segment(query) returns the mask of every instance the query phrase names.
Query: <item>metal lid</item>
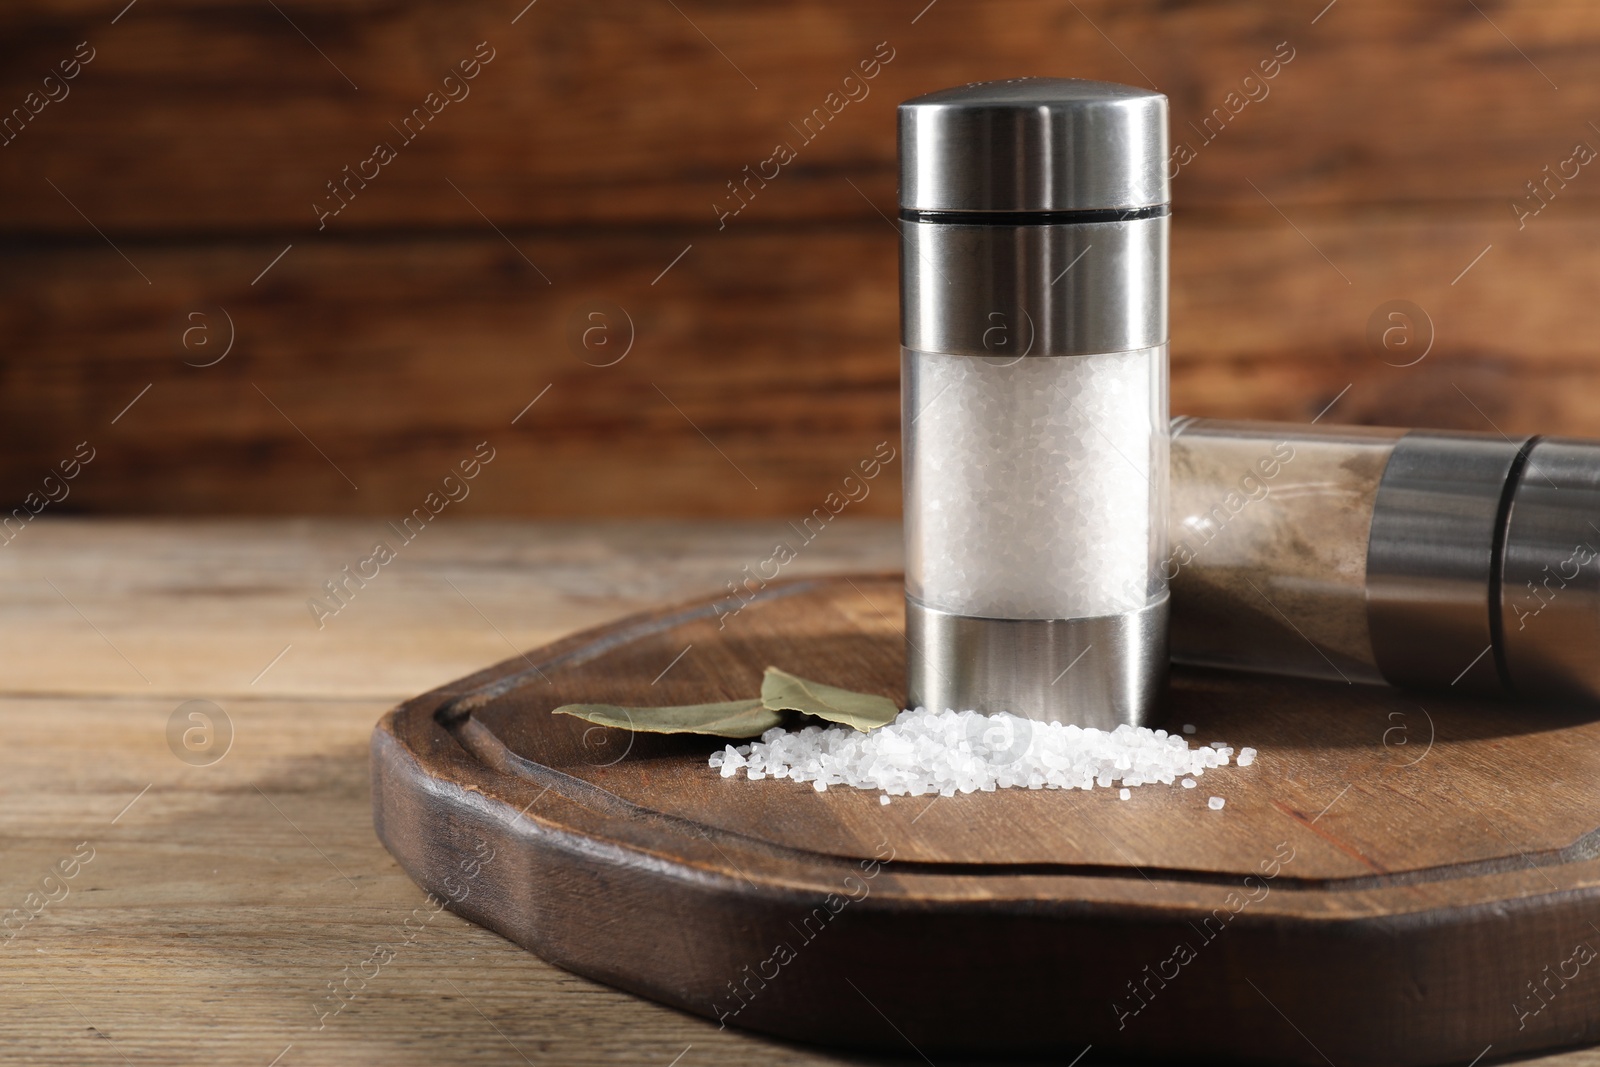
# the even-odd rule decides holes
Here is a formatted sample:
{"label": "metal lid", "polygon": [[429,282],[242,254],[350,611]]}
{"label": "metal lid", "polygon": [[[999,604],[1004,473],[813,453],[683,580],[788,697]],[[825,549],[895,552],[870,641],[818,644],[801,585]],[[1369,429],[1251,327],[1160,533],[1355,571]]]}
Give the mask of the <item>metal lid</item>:
{"label": "metal lid", "polygon": [[1119,84],[1078,79],[1024,78],[971,84],[919,96],[899,105],[900,207],[911,212],[1054,212],[1123,211],[1157,207],[1169,203],[1167,98],[1158,92]]}
{"label": "metal lid", "polygon": [[1512,689],[1522,695],[1600,700],[1600,441],[1540,437],[1530,449],[1511,498],[1502,559],[1499,608],[1505,670]]}

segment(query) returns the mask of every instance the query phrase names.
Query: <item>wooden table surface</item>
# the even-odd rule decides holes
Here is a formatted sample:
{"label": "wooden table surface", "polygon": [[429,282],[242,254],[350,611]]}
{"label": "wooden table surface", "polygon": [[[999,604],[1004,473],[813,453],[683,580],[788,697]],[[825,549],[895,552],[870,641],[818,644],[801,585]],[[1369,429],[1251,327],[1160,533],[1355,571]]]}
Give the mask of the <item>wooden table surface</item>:
{"label": "wooden table surface", "polygon": [[[383,525],[372,521],[38,521],[0,551],[0,672],[0,916],[37,913],[0,931],[0,1060],[6,1063],[429,1064],[803,1064],[883,1062],[757,1039],[572,976],[445,911],[432,918],[337,1016],[318,1018],[329,984],[370,968],[374,945],[405,941],[400,926],[425,900],[373,837],[366,747],[373,722],[395,702],[556,637],[637,610],[723,589],[746,566],[766,558],[782,524],[466,522],[438,525],[408,546],[319,627],[306,601],[368,554]],[[785,570],[792,576],[898,567],[895,524],[837,522]],[[167,736],[180,704],[210,700],[232,728],[232,745],[180,758]],[[1600,1067],[1600,1049],[1526,1061],[1566,1067]]]}

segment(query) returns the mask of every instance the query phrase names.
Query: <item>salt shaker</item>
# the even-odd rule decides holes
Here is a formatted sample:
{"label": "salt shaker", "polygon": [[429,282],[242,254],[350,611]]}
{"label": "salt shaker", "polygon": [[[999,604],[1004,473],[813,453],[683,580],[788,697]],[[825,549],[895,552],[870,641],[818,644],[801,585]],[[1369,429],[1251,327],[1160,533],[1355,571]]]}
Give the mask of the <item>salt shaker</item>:
{"label": "salt shaker", "polygon": [[1150,721],[1163,686],[1167,656],[1167,590],[1161,567],[1166,533],[1169,183],[1167,99],[1154,91],[1087,80],[1030,78],[968,85],[913,98],[899,106],[903,433],[905,460],[906,625],[909,705],[1020,716],[1105,729]]}

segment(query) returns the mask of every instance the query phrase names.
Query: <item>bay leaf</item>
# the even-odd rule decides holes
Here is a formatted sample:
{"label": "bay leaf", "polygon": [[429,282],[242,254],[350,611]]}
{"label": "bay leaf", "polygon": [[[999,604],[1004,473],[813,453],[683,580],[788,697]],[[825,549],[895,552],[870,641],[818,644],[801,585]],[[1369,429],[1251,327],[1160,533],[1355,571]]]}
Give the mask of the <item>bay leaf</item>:
{"label": "bay leaf", "polygon": [[852,691],[801,678],[770,665],[763,675],[761,703],[771,711],[797,711],[850,726],[859,731],[867,732],[892,722],[901,710],[895,702],[885,697]]}
{"label": "bay leaf", "polygon": [[764,706],[762,699],[747,699],[728,702],[648,708],[597,704],[572,704],[556,708],[552,713],[571,715],[599,725],[640,732],[671,734],[701,734],[738,739],[755,738],[765,731],[781,724],[782,715]]}

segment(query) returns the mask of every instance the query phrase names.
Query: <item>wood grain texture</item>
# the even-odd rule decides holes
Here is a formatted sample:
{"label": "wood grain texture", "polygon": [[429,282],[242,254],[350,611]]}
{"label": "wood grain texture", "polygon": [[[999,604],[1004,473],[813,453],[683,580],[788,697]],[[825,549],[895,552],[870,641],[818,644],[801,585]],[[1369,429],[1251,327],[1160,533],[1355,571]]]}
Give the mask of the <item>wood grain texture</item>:
{"label": "wood grain texture", "polygon": [[[86,841],[95,852],[61,898],[0,950],[0,1039],[8,1064],[50,1065],[144,1062],[243,1065],[368,1064],[565,1064],[668,1063],[692,1044],[699,1063],[823,1064],[833,1060],[800,1048],[732,1033],[563,972],[447,912],[430,917],[421,892],[395,866],[371,833],[364,740],[385,702],[324,699],[225,701],[237,733],[235,750],[214,767],[185,767],[168,752],[162,734],[174,703],[131,692],[121,697],[0,698],[0,730],[6,738],[1,909],[19,908],[55,863]],[[375,976],[369,963],[348,1007],[322,1022],[318,1012],[329,986],[359,973],[381,943],[395,950]]]}
{"label": "wood grain texture", "polygon": [[[1189,138],[1198,153],[1175,186],[1180,213],[1259,203],[1247,179],[1283,205],[1481,203],[1507,214],[1505,202],[1592,132],[1600,91],[1586,71],[1600,37],[1600,15],[1587,5],[1540,0],[1479,5],[1345,0],[1317,19],[1324,4],[1097,2],[1066,5],[1043,0],[939,4],[914,21],[924,4],[862,5],[836,0],[777,5],[646,5],[543,0],[513,23],[523,4],[486,0],[442,7],[363,0],[272,8],[239,0],[137,7],[112,26],[101,7],[37,0],[7,6],[0,29],[7,46],[2,100],[12,107],[84,39],[97,51],[60,104],[49,104],[0,155],[0,221],[34,231],[77,235],[84,222],[43,179],[49,178],[109,232],[314,231],[323,187],[389,140],[399,153],[331,225],[342,230],[481,225],[474,205],[503,226],[681,222],[714,230],[713,204],[781,139],[794,141],[801,155],[738,221],[876,218],[840,176],[887,200],[894,187],[893,109],[898,100],[940,87],[1014,74],[1069,75],[1155,85],[1172,98],[1174,139]],[[482,41],[496,58],[408,144],[395,128]],[[807,144],[794,129],[883,41],[895,57]],[[1291,61],[1261,89],[1243,84],[1283,43]],[[1594,203],[1600,183],[1578,180],[1560,195]]]}
{"label": "wood grain texture", "polygon": [[[41,525],[0,551],[8,595],[0,621],[0,911],[18,907],[50,868],[86,839],[97,851],[69,892],[0,952],[0,1046],[8,1063],[41,1066],[155,1062],[253,1067],[316,1064],[573,1064],[700,1065],[922,1063],[906,1048],[890,1059],[829,1053],[717,1026],[567,972],[448,912],[439,913],[349,1007],[318,1032],[314,1004],[395,932],[425,899],[372,835],[367,744],[373,724],[395,700],[462,676],[511,651],[442,579],[451,579],[518,645],[530,648],[611,618],[714,590],[765,544],[769,528],[724,524],[443,524],[323,633],[306,628],[304,593],[368,539],[367,523],[74,521]],[[211,767],[185,766],[168,751],[163,732],[177,704],[195,698],[217,701],[237,727],[233,750]],[[896,566],[899,536],[890,524],[856,524],[849,541],[819,539],[794,567],[859,571]],[[1542,1067],[1597,1067],[1600,1054],[1585,1049],[1538,1060]],[[93,627],[97,627],[152,679],[148,687]],[[77,616],[39,576],[51,578],[88,618]],[[287,643],[295,647],[254,685],[249,684]]]}
{"label": "wood grain texture", "polygon": [[[397,702],[516,652],[659,603],[718,592],[771,555],[773,544],[787,532],[783,523],[587,522],[535,523],[482,520],[471,497],[457,514],[446,513],[363,588],[346,587],[346,607],[318,621],[306,604],[314,596],[331,605],[324,585],[369,553],[374,539],[391,535],[380,521],[313,520],[101,523],[43,518],[0,550],[0,578],[8,592],[0,618],[0,696],[108,696],[141,691],[178,702],[189,697]],[[800,575],[900,567],[899,523],[860,520],[846,514],[830,524],[784,571]]]}
{"label": "wood grain texture", "polygon": [[[0,378],[0,492],[13,508],[82,440],[99,449],[63,509],[144,513],[344,513],[399,519],[484,440],[498,455],[471,491],[492,514],[804,516],[899,427],[895,234],[881,219],[876,227],[732,232],[705,243],[680,235],[515,236],[516,249],[495,235],[297,244],[257,285],[250,282],[284,247],[256,240],[203,251],[142,243],[121,247],[156,284],[150,287],[107,246],[0,252],[0,327],[12,344]],[[1597,321],[1588,281],[1600,267],[1600,222],[1556,213],[1519,232],[1510,221],[1305,214],[1294,227],[1270,211],[1225,224],[1178,219],[1173,236],[1173,409],[1178,412],[1307,420],[1327,408],[1326,421],[1592,435],[1600,378],[1590,353]],[[1368,345],[1369,322],[1381,304],[1412,300],[1428,315],[1433,344],[1421,363]],[[898,514],[898,461],[857,506],[866,515]],[[610,302],[608,345],[584,349],[581,330],[598,301]]]}
{"label": "wood grain texture", "polygon": [[[725,1030],[562,971],[445,911],[407,943],[403,922],[426,901],[373,836],[366,745],[373,723],[399,698],[513,653],[494,627],[527,647],[626,612],[716,587],[766,545],[768,526],[476,523],[440,527],[324,632],[308,631],[303,592],[367,539],[367,523],[72,523],[43,525],[0,551],[9,596],[0,618],[0,915],[21,907],[54,865],[87,840],[95,853],[59,899],[0,949],[0,1060],[29,1067],[123,1063],[203,1064],[293,1067],[310,1064],[665,1065],[693,1045],[679,1065],[763,1062],[796,1067],[868,1062]],[[175,758],[164,737],[172,711],[190,698],[216,701],[234,725],[233,747],[213,766],[190,766]],[[898,536],[885,523],[830,530],[795,567],[893,566]],[[318,1029],[317,1002],[370,958],[378,943],[398,950],[354,1002]],[[290,642],[294,648],[252,687],[251,680]],[[493,624],[466,607],[450,581],[471,597]],[[48,578],[84,613],[80,616],[41,579]],[[151,680],[148,686],[119,655],[118,648]]]}
{"label": "wood grain texture", "polygon": [[[476,442],[512,439],[478,497],[504,516],[785,516],[803,515],[897,423],[893,106],[905,96],[968,80],[1027,72],[1153,82],[1172,98],[1174,138],[1195,152],[1174,180],[1173,407],[1206,415],[1310,418],[1349,388],[1326,419],[1531,432],[1592,433],[1595,244],[1600,186],[1588,169],[1541,187],[1547,202],[1520,229],[1510,205],[1584,141],[1600,146],[1600,89],[1587,74],[1600,32],[1594,8],[1555,0],[1201,4],[1016,1],[861,6],[838,0],[762,5],[470,1],[445,7],[371,0],[305,5],[209,0],[111,10],[79,0],[21,0],[0,13],[0,120],[87,41],[94,57],[0,145],[0,505],[15,508],[80,440],[107,444],[63,511],[178,514],[402,514]],[[739,180],[882,43],[894,56],[724,228],[714,207]],[[398,127],[484,41],[494,58],[369,181],[352,183],[323,229],[312,205]],[[1402,299],[1421,305],[1437,340],[1416,367],[1388,367],[1366,338],[1379,305]],[[636,343],[621,364],[572,344],[598,300],[625,311]],[[887,479],[861,510],[889,517],[897,495]],[[224,331],[219,308],[234,316],[235,349],[214,367]],[[1294,56],[1263,83],[1243,79],[1279,54]],[[512,432],[509,421],[548,385],[551,390]]]}
{"label": "wood grain texture", "polygon": [[[1395,691],[1178,671],[1167,699],[1166,723],[1263,749],[1253,767],[1212,770],[1195,790],[1150,786],[1123,803],[1113,791],[1009,791],[879,802],[876,793],[775,780],[725,780],[705,762],[717,739],[636,735],[548,714],[565,702],[645,704],[737,699],[757,690],[766,663],[855,689],[903,698],[902,580],[894,574],[776,582],[732,616],[716,601],[657,611],[574,636],[416,698],[387,715],[373,735],[374,810],[379,836],[412,877],[456,910],[568,968],[734,1026],[824,1042],[937,1056],[1030,1052],[1070,1056],[1088,1044],[1107,1053],[1252,1063],[1424,1064],[1465,1062],[1492,1045],[1505,1055],[1600,1039],[1600,983],[1578,977],[1580,950],[1596,959],[1586,915],[1600,891],[1600,833],[1588,792],[1600,769],[1600,725],[1574,709],[1434,700],[1430,711]],[[1572,973],[1535,997],[1547,965]],[[1221,794],[1229,806],[1209,811],[1204,797]]]}
{"label": "wood grain texture", "polygon": [[[8,360],[0,375],[17,416],[0,434],[9,447],[7,495],[20,497],[81,440],[105,446],[75,486],[72,508],[140,512],[344,512],[401,518],[484,440],[498,453],[472,489],[497,514],[806,515],[884,441],[898,449],[897,364],[892,297],[893,233],[798,235],[779,243],[743,235],[685,258],[658,286],[650,283],[687,244],[676,237],[525,242],[527,253],[562,284],[554,288],[498,237],[416,242],[343,242],[294,249],[257,286],[250,281],[283,247],[260,244],[208,252],[126,249],[167,296],[155,307],[146,284],[109,249],[8,257],[0,276],[37,289],[1,314],[20,353],[56,353],[50,358]],[[611,300],[609,348],[568,341],[588,326],[584,309]],[[869,514],[897,512],[898,464],[872,486]],[[189,321],[185,309],[209,307],[205,317]]]}

